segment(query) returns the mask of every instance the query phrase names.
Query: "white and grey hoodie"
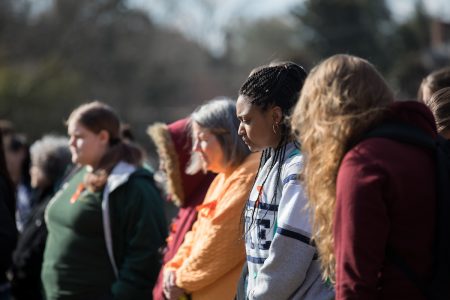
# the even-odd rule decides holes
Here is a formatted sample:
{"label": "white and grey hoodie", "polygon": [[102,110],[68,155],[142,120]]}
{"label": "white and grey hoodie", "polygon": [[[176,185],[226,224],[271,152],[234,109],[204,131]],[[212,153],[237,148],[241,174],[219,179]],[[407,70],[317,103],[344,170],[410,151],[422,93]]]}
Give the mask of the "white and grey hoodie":
{"label": "white and grey hoodie", "polygon": [[[246,293],[248,299],[334,299],[334,293],[331,286],[323,282],[320,271],[320,266],[315,247],[310,244],[311,232],[310,218],[306,199],[301,185],[297,178],[302,166],[302,157],[299,150],[294,143],[289,143],[286,147],[285,156],[278,184],[277,183],[278,162],[270,169],[275,154],[272,148],[270,157],[261,168],[247,204],[245,216],[246,248],[248,270],[247,287]],[[265,182],[261,194],[259,191],[264,180]],[[276,187],[278,195],[273,199]],[[259,194],[261,195],[258,202],[257,199]]]}
{"label": "white and grey hoodie", "polygon": [[127,182],[131,174],[137,170],[135,166],[125,162],[120,161],[113,169],[108,177],[103,194],[102,207],[103,228],[104,230],[105,241],[109,258],[111,262],[115,276],[118,278],[119,276],[118,268],[115,259],[114,260],[113,243],[111,229],[111,222],[109,208],[109,198],[111,193],[116,189]]}

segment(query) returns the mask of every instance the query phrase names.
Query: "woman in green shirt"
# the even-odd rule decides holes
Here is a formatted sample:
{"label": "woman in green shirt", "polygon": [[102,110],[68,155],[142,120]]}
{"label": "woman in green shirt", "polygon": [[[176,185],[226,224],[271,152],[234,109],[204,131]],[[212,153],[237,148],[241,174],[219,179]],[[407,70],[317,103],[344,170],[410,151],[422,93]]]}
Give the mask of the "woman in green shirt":
{"label": "woman in green shirt", "polygon": [[72,161],[82,167],[61,189],[50,202],[46,212],[48,235],[42,271],[42,278],[46,299],[151,299],[153,286],[156,280],[160,267],[159,248],[163,245],[166,235],[166,228],[161,197],[154,184],[152,174],[142,167],[142,153],[135,147],[121,140],[119,135],[120,121],[112,108],[100,102],[92,102],[82,105],[74,110],[67,121]]}

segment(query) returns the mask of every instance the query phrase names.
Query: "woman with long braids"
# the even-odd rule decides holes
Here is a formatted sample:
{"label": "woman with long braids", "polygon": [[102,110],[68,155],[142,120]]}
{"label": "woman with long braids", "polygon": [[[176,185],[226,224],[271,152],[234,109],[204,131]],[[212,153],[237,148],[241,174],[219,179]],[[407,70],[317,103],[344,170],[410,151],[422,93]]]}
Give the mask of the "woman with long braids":
{"label": "woman with long braids", "polygon": [[257,68],[250,75],[240,89],[237,104],[237,115],[240,121],[239,134],[251,151],[262,151],[259,170],[244,212],[245,232],[245,241],[247,257],[248,275],[241,278],[245,283],[245,299],[333,299],[333,289],[322,281],[315,246],[310,242],[311,232],[309,214],[305,206],[307,202],[298,178],[303,163],[299,145],[294,140],[287,120],[293,107],[298,99],[306,74],[303,68],[294,63],[286,62]]}
{"label": "woman with long braids", "polygon": [[377,70],[366,60],[351,55],[335,55],[325,60],[312,70],[305,82],[300,99],[292,114],[292,126],[299,131],[305,158],[305,170],[303,174],[306,190],[314,221],[314,239],[320,255],[324,276],[335,282],[336,299],[425,299],[420,290],[387,253],[392,249],[424,284],[432,275],[432,251],[434,244],[436,197],[435,163],[432,151],[411,144],[380,137],[364,138],[366,132],[384,122],[399,123],[420,129],[432,137],[436,136],[436,129],[432,115],[425,105],[416,101],[394,101],[393,93]]}
{"label": "woman with long braids", "polygon": [[82,167],[62,188],[48,204],[45,217],[48,230],[48,234],[42,270],[42,278],[46,299],[74,299],[93,300],[122,299],[152,299],[152,288],[157,278],[161,263],[159,250],[166,236],[166,227],[161,197],[154,183],[152,174],[142,167],[142,154],[139,148],[122,140],[120,136],[120,120],[111,107],[103,103],[97,101],[81,105],[72,112],[67,122],[72,161]]}

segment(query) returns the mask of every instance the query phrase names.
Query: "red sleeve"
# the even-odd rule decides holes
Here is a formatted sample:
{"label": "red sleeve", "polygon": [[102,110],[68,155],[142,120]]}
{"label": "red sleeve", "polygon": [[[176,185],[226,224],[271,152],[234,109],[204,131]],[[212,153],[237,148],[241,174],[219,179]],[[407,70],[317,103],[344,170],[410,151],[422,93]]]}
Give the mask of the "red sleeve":
{"label": "red sleeve", "polygon": [[334,219],[334,241],[336,260],[336,299],[377,299],[377,281],[385,256],[385,247],[389,229],[389,222],[385,200],[386,186],[386,175],[382,168],[369,157],[352,150],[344,159],[338,172],[336,192],[336,207]]}

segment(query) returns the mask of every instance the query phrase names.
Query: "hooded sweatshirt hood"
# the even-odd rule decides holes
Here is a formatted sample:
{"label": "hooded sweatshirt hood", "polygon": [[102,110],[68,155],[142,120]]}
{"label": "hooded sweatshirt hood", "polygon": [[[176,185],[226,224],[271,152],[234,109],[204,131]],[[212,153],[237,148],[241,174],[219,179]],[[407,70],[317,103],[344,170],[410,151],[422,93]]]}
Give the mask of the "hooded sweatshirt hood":
{"label": "hooded sweatshirt hood", "polygon": [[195,201],[192,196],[197,192],[200,187],[205,185],[205,181],[208,182],[206,189],[214,177],[214,175],[210,173],[205,174],[201,172],[193,175],[186,174],[185,170],[190,158],[192,145],[188,125],[190,119],[186,118],[174,122],[167,125],[163,123],[156,123],[148,127],[147,132],[155,144],[159,155],[164,161],[167,177],[167,191],[170,196],[172,201],[178,206],[188,206],[190,201]]}
{"label": "hooded sweatshirt hood", "polygon": [[426,105],[417,101],[396,101],[390,106],[390,110],[387,119],[392,119],[419,127],[429,133],[436,137],[437,131],[435,120],[432,113]]}

